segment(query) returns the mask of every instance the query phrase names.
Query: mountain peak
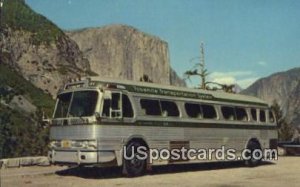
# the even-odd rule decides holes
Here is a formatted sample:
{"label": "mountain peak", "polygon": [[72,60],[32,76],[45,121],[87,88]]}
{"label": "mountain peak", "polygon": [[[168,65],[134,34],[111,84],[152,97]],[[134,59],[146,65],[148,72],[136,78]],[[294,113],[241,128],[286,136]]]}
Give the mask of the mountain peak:
{"label": "mountain peak", "polygon": [[76,34],[82,33],[97,34],[101,32],[104,33],[104,32],[109,33],[112,35],[118,36],[122,35],[127,36],[134,34],[137,34],[154,39],[156,39],[167,44],[167,43],[157,36],[149,34],[138,29],[132,26],[123,24],[110,24],[112,25],[107,25],[99,27],[89,27],[80,29],[68,30],[64,32],[70,36],[72,36]]}
{"label": "mountain peak", "polygon": [[300,96],[299,98],[300,90],[300,68],[294,68],[289,70],[273,74],[265,78],[260,79],[254,83],[246,89],[242,91],[242,93],[259,97],[271,104],[276,100],[282,108],[287,117],[295,126],[300,124],[300,113],[297,111],[300,111]]}

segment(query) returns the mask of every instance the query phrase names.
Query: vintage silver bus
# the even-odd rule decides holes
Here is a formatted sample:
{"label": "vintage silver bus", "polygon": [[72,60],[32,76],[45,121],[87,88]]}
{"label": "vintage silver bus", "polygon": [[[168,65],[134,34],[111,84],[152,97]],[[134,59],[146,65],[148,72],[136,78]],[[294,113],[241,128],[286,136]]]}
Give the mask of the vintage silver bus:
{"label": "vintage silver bus", "polygon": [[[124,174],[133,176],[142,174],[145,170],[153,165],[192,163],[211,160],[171,159],[157,159],[150,163],[148,159],[137,159],[135,154],[132,160],[124,159],[124,151],[131,152],[140,146],[146,147],[147,151],[154,149],[167,149],[171,150],[177,148],[200,149],[219,148],[223,146],[237,150],[236,155],[241,155],[242,150],[246,148],[252,150],[270,148],[277,148],[277,129],[276,120],[272,112],[266,103],[258,98],[219,91],[211,91],[170,86],[151,83],[106,79],[95,77],[90,77],[67,83],[57,96],[57,101],[53,117],[50,121],[50,133],[49,158],[52,164],[66,165],[97,166],[103,167],[114,166],[122,166]],[[247,160],[248,165],[256,165],[260,160],[252,158]]]}

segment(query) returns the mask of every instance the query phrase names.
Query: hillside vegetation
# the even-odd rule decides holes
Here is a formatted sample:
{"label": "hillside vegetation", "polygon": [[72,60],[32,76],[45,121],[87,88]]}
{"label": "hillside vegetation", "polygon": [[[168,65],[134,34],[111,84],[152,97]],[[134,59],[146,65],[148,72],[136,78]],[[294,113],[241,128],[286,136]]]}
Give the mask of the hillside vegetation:
{"label": "hillside vegetation", "polygon": [[32,33],[33,44],[47,43],[58,40],[62,35],[63,37],[63,32],[45,17],[35,12],[22,0],[6,0],[3,7],[2,18],[3,21],[1,26],[8,27],[15,30],[23,30],[28,31]]}
{"label": "hillside vegetation", "polygon": [[9,87],[13,89],[10,92],[6,91],[6,94],[4,91],[1,93],[0,91],[0,98],[4,99],[7,104],[10,101],[14,95],[22,95],[24,96],[36,106],[40,109],[44,111],[48,116],[51,115],[54,105],[54,101],[50,95],[45,93],[40,89],[31,84],[30,82],[26,80],[16,72],[6,65],[0,64],[0,88],[4,89],[4,87]]}
{"label": "hillside vegetation", "polygon": [[[14,71],[11,68],[0,63],[0,158],[36,155],[45,155],[47,150],[48,138],[48,128],[43,127],[42,121],[43,111],[48,116],[50,116],[54,106],[54,101],[50,95],[46,94],[41,90],[37,88],[23,78]],[[12,107],[9,102],[16,96],[22,96],[34,104],[37,108],[37,110],[30,113],[27,113],[17,108]]]}

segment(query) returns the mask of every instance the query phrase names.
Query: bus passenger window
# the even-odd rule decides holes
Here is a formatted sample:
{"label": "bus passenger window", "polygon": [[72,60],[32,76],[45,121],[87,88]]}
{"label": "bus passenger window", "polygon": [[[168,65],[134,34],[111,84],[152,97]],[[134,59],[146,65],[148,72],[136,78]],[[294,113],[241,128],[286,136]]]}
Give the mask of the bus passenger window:
{"label": "bus passenger window", "polygon": [[128,97],[128,96],[123,94],[122,97],[122,105],[123,117],[125,117],[132,118],[133,116],[133,111],[131,103]]}
{"label": "bus passenger window", "polygon": [[203,118],[210,119],[215,119],[217,118],[217,114],[215,109],[214,106],[210,105],[206,105],[205,104],[201,105],[201,106],[203,114]]}
{"label": "bus passenger window", "polygon": [[222,108],[221,106],[221,109],[224,119],[229,120],[236,120],[235,111],[236,110],[232,107],[227,107],[223,106]]}
{"label": "bus passenger window", "polygon": [[143,114],[148,115],[159,116],[161,115],[161,111],[160,107],[159,102],[158,100],[142,99],[140,101],[141,108],[144,110],[145,113]]}
{"label": "bus passenger window", "polygon": [[188,116],[192,118],[203,118],[203,116],[200,105],[199,104],[189,103],[185,103],[185,110]]}
{"label": "bus passenger window", "polygon": [[269,121],[270,123],[274,123],[275,121],[275,119],[272,111],[269,111]]}
{"label": "bus passenger window", "polygon": [[256,109],[251,109],[251,115],[253,120],[256,121],[257,121],[257,113]]}
{"label": "bus passenger window", "polygon": [[242,121],[248,121],[248,117],[245,109],[243,108],[238,108],[237,106],[236,111],[237,120]]}
{"label": "bus passenger window", "polygon": [[161,101],[161,107],[164,114],[165,112],[165,116],[167,116],[178,117],[179,115],[179,111],[177,106],[176,103],[168,101]]}
{"label": "bus passenger window", "polygon": [[266,122],[266,115],[264,110],[260,110],[260,122]]}

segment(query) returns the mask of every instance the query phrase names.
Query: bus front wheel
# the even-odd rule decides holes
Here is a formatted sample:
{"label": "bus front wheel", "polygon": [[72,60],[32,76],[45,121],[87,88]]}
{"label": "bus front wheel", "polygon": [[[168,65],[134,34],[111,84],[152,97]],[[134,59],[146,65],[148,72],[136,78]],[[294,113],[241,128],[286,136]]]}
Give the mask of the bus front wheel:
{"label": "bus front wheel", "polygon": [[124,154],[123,157],[123,174],[124,174],[130,177],[140,176],[140,175],[144,174],[146,167],[147,163],[147,159],[142,159],[140,158],[146,155],[143,155],[137,151],[138,147],[143,146],[140,142],[138,142],[132,141],[134,142],[130,142],[126,147],[126,158]]}

